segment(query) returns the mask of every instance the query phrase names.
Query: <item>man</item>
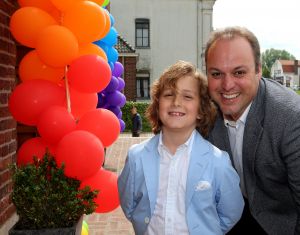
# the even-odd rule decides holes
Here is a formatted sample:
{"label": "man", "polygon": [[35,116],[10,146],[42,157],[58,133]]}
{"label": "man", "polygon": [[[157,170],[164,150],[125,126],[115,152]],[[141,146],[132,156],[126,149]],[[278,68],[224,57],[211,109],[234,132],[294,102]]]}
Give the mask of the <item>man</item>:
{"label": "man", "polygon": [[240,185],[245,199],[245,207],[241,221],[227,234],[246,234],[250,231],[254,234],[287,235],[300,234],[300,97],[293,91],[271,80],[261,78],[262,72],[260,57],[260,48],[257,38],[248,29],[237,27],[230,27],[213,32],[206,46],[205,57],[209,91],[210,95],[220,109],[220,114],[211,133],[209,138],[211,142],[220,148],[229,152],[232,162],[240,177],[241,181]]}
{"label": "man", "polygon": [[131,110],[132,116],[132,137],[139,137],[142,129],[142,120],[140,115],[137,111],[137,109],[134,105]]}

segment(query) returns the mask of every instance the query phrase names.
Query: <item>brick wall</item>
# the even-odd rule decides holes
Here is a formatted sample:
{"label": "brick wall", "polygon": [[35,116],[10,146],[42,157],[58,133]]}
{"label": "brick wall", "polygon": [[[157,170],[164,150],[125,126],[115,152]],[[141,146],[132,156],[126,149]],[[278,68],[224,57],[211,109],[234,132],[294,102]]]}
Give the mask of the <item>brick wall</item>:
{"label": "brick wall", "polygon": [[127,101],[136,101],[136,66],[137,60],[136,62],[137,57],[122,57],[120,58],[119,58],[124,67],[124,72],[123,76],[125,83],[124,93]]}
{"label": "brick wall", "polygon": [[16,77],[15,69],[16,61],[16,45],[9,31],[9,20],[11,15],[17,8],[15,0],[1,0],[0,3],[0,76],[0,209],[0,226],[14,213],[15,209],[12,203],[11,198],[12,185],[10,172],[8,168],[8,165],[14,162],[16,158],[17,142],[16,123],[10,114],[8,108],[8,100],[11,92],[15,85]]}

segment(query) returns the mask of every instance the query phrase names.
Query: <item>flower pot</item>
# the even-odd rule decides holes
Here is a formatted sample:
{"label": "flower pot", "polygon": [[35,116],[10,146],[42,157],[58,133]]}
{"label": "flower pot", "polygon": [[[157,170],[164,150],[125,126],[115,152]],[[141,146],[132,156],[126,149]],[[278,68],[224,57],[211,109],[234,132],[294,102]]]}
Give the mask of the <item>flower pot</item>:
{"label": "flower pot", "polygon": [[78,223],[73,226],[74,227],[61,228],[41,229],[36,230],[32,230],[24,229],[26,230],[20,229],[16,229],[17,225],[17,222],[9,231],[9,235],[81,235],[81,231],[82,227],[83,215],[78,222]]}

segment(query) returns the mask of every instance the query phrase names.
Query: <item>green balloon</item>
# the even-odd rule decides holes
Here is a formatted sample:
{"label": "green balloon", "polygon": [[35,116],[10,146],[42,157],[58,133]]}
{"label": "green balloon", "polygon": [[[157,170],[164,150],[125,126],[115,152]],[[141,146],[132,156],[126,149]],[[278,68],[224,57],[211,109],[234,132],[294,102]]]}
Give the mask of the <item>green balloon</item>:
{"label": "green balloon", "polygon": [[86,229],[88,232],[88,225],[86,221],[84,220],[83,219],[82,226],[82,227]]}
{"label": "green balloon", "polygon": [[102,7],[105,7],[109,4],[110,0],[105,0],[102,5]]}

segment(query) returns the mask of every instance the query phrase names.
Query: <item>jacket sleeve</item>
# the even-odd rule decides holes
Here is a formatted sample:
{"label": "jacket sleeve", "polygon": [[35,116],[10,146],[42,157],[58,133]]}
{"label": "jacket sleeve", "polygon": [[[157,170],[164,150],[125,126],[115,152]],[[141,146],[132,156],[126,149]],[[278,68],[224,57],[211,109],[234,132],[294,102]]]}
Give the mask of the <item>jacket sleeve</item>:
{"label": "jacket sleeve", "polygon": [[125,163],[124,167],[121,173],[118,178],[118,188],[120,203],[120,205],[126,217],[131,221],[132,217],[132,213],[134,209],[135,205],[134,204],[134,172],[132,160],[130,158],[128,153]]}
{"label": "jacket sleeve", "polygon": [[244,200],[240,188],[239,184],[240,180],[238,175],[232,166],[228,154],[224,151],[223,161],[222,167],[216,171],[218,186],[216,194],[217,210],[219,216],[221,229],[222,229],[223,233],[227,233],[240,219],[243,211],[244,205]]}

